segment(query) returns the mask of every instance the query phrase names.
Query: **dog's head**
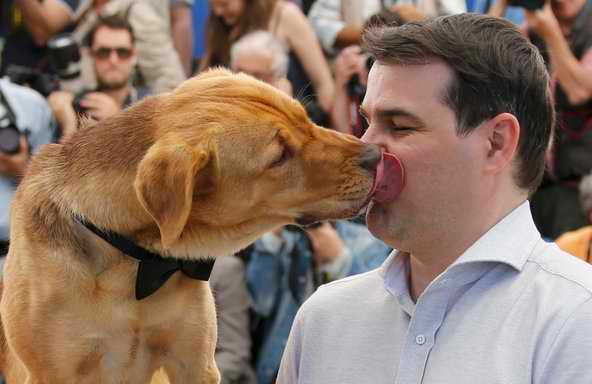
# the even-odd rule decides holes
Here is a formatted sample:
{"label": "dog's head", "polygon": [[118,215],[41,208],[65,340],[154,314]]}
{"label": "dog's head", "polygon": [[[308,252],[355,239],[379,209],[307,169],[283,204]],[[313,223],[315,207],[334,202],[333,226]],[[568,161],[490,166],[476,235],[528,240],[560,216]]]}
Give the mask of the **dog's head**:
{"label": "dog's head", "polygon": [[245,75],[236,75],[223,70],[214,70],[187,81],[170,94],[163,96],[160,112],[156,118],[156,140],[140,162],[134,186],[140,203],[158,225],[162,246],[177,256],[196,254],[217,256],[234,252],[273,228],[283,224],[296,223],[303,224],[319,220],[352,217],[363,207],[372,188],[376,165],[380,158],[380,150],[352,137],[319,127],[312,123],[299,103],[271,87]]}

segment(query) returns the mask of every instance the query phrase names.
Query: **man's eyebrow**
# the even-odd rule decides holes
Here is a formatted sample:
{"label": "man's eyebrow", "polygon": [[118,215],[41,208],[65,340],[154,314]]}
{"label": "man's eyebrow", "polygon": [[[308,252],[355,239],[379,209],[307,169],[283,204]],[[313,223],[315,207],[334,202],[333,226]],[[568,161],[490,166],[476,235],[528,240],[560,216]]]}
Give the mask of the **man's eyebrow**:
{"label": "man's eyebrow", "polygon": [[[423,120],[413,113],[405,109],[399,108],[387,108],[385,109],[377,109],[376,114],[378,117],[383,118],[404,117],[412,120],[418,124],[423,124]],[[362,105],[359,109],[359,114],[367,119],[367,114]]]}

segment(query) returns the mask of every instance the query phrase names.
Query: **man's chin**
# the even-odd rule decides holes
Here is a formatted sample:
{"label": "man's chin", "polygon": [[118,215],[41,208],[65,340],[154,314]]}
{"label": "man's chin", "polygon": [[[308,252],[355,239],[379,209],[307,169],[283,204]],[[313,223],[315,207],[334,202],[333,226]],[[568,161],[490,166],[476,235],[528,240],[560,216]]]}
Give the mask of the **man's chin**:
{"label": "man's chin", "polygon": [[99,80],[99,89],[107,91],[110,90],[118,90],[123,88],[127,86],[128,84],[129,83],[125,80],[115,79],[103,79]]}
{"label": "man's chin", "polygon": [[390,237],[390,233],[387,232],[391,225],[390,220],[391,219],[389,210],[383,205],[379,203],[372,201],[369,205],[366,212],[366,224],[369,230],[375,237],[380,239],[384,241]]}

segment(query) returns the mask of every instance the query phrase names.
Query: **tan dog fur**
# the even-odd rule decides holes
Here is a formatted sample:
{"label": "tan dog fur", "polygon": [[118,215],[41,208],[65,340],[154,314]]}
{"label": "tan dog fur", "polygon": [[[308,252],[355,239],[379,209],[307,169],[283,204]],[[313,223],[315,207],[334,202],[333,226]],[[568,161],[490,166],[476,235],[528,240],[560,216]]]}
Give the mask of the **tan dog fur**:
{"label": "tan dog fur", "polygon": [[0,310],[4,333],[2,367],[9,384],[76,383],[148,383],[167,379],[172,383],[218,383],[219,376],[214,360],[216,329],[214,302],[207,282],[191,280],[178,271],[154,294],[138,302],[133,298],[137,261],[117,251],[71,218],[75,215],[87,219],[99,227],[118,232],[149,249],[176,258],[216,257],[233,253],[275,227],[288,223],[351,216],[364,204],[373,182],[373,169],[380,151],[353,138],[314,126],[299,103],[251,77],[214,70],[187,81],[171,93],[149,98],[115,117],[82,129],[68,143],[46,145],[33,160],[16,194],[12,210],[11,244],[5,267]]}

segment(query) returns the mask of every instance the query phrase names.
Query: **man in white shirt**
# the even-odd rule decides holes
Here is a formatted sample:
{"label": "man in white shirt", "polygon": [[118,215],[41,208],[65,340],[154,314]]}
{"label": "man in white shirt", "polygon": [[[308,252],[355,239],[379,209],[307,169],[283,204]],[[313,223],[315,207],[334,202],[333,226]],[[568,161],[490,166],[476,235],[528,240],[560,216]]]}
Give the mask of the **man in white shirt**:
{"label": "man in white shirt", "polygon": [[406,172],[406,183],[398,198],[374,200],[369,207],[366,220],[372,233],[397,250],[376,270],[322,286],[299,310],[283,357],[278,383],[469,384],[587,384],[592,382],[592,369],[588,357],[592,335],[592,267],[542,240],[533,223],[527,198],[539,186],[555,117],[547,72],[539,53],[510,22],[486,16],[464,14],[366,32],[366,48],[377,60],[369,74],[368,86],[362,109],[370,125],[363,139],[399,156]]}

